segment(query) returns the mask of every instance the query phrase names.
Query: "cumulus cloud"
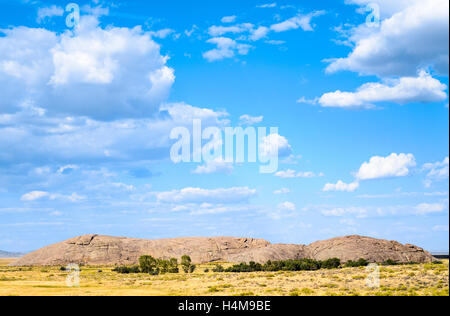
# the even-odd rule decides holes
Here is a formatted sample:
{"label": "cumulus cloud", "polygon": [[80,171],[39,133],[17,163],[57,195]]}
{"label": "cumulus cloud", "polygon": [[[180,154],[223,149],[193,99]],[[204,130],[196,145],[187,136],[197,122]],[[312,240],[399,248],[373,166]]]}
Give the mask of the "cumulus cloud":
{"label": "cumulus cloud", "polygon": [[228,173],[228,174],[232,172],[234,168],[232,163],[229,163],[225,161],[221,158],[217,158],[217,159],[210,161],[206,162],[203,166],[199,166],[192,172],[195,174],[204,174],[223,173]]}
{"label": "cumulus cloud", "polygon": [[172,203],[237,203],[246,202],[252,197],[256,196],[256,190],[245,187],[232,187],[234,188],[229,188],[211,189],[213,190],[198,188],[187,188],[165,192],[160,192],[156,193],[156,197],[159,202]]}
{"label": "cumulus cloud", "polygon": [[365,162],[361,167],[357,173],[356,178],[360,180],[366,180],[383,178],[394,177],[402,177],[410,175],[410,168],[416,166],[416,161],[414,155],[410,154],[398,154],[394,153],[387,157],[382,157],[376,156],[371,158],[369,162]]}
{"label": "cumulus cloud", "polygon": [[[384,19],[379,28],[370,28],[363,25],[353,29],[353,34],[349,39],[354,45],[354,49],[347,57],[331,60],[331,64],[327,68],[327,72],[331,73],[343,70],[347,70],[366,75],[376,75],[381,77],[392,76],[413,76],[419,68],[429,67],[443,74],[448,74],[449,64],[449,0],[405,1],[379,1]],[[370,1],[364,0],[349,0],[348,2],[365,5]]]}
{"label": "cumulus cloud", "polygon": [[305,15],[301,14],[279,23],[271,25],[270,28],[273,31],[278,33],[300,28],[304,31],[313,31],[313,27],[311,24],[311,20],[315,17],[321,16],[321,15],[325,14],[325,11],[315,11]]}
{"label": "cumulus cloud", "polygon": [[[50,117],[38,109],[31,107],[26,108],[22,111],[14,114],[0,114],[0,148],[5,149],[0,151],[0,163],[12,164],[33,163],[37,162],[52,164],[57,163],[63,166],[86,163],[102,163],[116,161],[128,161],[157,160],[169,158],[170,147],[173,142],[169,137],[172,128],[182,126],[192,130],[192,119],[201,119],[204,126],[222,126],[228,124],[227,113],[204,108],[199,108],[183,103],[162,105],[159,116],[154,118],[130,119],[123,119],[112,121],[99,121],[83,117],[64,117],[60,118]],[[71,170],[60,170],[66,172]]]}
{"label": "cumulus cloud", "polygon": [[211,44],[215,44],[218,48],[203,53],[203,57],[210,62],[222,60],[228,58],[233,58],[236,54],[243,55],[247,55],[252,46],[245,44],[241,44],[232,39],[224,37],[216,37],[206,41]]}
{"label": "cumulus cloud", "polygon": [[341,180],[336,183],[337,184],[327,183],[323,189],[324,192],[337,191],[348,192],[352,192],[357,191],[355,190],[359,188],[359,182],[345,183]]}
{"label": "cumulus cloud", "polygon": [[439,181],[448,180],[449,178],[449,157],[446,157],[442,162],[428,163],[423,165],[422,170],[426,171],[427,173],[425,182],[425,186],[427,187],[431,187],[432,183],[435,181]]}
{"label": "cumulus cloud", "polygon": [[292,152],[292,148],[288,141],[285,137],[278,134],[270,134],[262,138],[262,139],[259,145],[259,149],[262,156],[273,157],[277,155],[280,157],[286,157],[290,156]]}
{"label": "cumulus cloud", "polygon": [[0,88],[3,96],[0,102],[1,112],[13,112],[30,103],[50,111],[67,115],[82,115],[97,119],[106,120],[118,118],[150,116],[157,112],[161,103],[165,100],[175,79],[174,71],[166,65],[167,58],[161,55],[159,45],[152,41],[150,33],[142,31],[141,27],[127,28],[109,27],[105,29],[98,26],[98,20],[92,16],[84,16],[81,20],[78,28],[73,31],[67,31],[61,34],[42,29],[16,27],[0,31],[5,36],[0,36]]}
{"label": "cumulus cloud", "polygon": [[430,74],[426,73],[425,71],[421,71],[418,77],[405,77],[393,80],[389,80],[384,83],[367,83],[358,88],[356,92],[345,92],[337,91],[324,94],[318,101],[322,107],[334,107],[347,108],[364,107],[368,108],[379,102],[391,102],[399,104],[403,104],[417,102],[427,103],[443,101],[447,99],[447,86],[436,79],[432,78]]}

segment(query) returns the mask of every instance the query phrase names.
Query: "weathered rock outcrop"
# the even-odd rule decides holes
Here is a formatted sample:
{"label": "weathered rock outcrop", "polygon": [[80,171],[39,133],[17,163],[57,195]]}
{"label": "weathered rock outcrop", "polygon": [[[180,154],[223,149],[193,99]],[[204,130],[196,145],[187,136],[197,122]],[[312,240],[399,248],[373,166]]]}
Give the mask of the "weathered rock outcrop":
{"label": "weathered rock outcrop", "polygon": [[320,260],[325,260],[329,258],[339,258],[343,262],[350,260],[357,260],[360,258],[366,259],[370,262],[384,262],[390,259],[394,261],[402,263],[415,262],[421,263],[426,262],[432,262],[434,259],[432,255],[421,248],[409,244],[403,245],[395,241],[390,241],[358,236],[349,236],[345,237],[341,237],[328,240],[315,242],[307,246],[307,256]]}
{"label": "weathered rock outcrop", "polygon": [[429,253],[420,248],[410,245],[401,245],[400,243],[358,236],[351,236],[316,242],[308,246],[296,245],[271,244],[265,240],[248,238],[229,238],[225,237],[213,238],[184,238],[153,240],[136,239],[93,235],[85,235],[46,247],[31,253],[14,262],[14,266],[41,266],[64,265],[71,263],[91,265],[127,265],[136,264],[141,255],[150,255],[161,259],[180,258],[187,253],[195,263],[220,262],[230,262],[234,263],[254,261],[264,263],[269,260],[281,260],[307,258],[323,260],[336,257],[344,261],[363,258],[373,262],[380,262],[390,259],[400,262],[430,262],[434,259]]}

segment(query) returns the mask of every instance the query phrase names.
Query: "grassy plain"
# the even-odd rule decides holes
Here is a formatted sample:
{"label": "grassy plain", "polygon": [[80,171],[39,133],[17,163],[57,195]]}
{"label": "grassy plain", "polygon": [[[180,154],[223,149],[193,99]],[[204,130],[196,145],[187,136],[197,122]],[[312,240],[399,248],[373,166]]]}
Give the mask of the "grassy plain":
{"label": "grassy plain", "polygon": [[111,271],[113,267],[81,267],[79,287],[67,287],[66,280],[69,272],[61,271],[59,267],[8,267],[13,259],[0,259],[0,296],[123,296],[317,296],[322,295],[333,296],[449,296],[449,261],[445,260],[440,264],[428,264],[380,267],[380,288],[371,289],[366,286],[367,273],[365,268],[348,268],[333,270],[324,270],[308,272],[286,272],[228,273],[203,272],[207,269],[211,270],[213,265],[200,265],[194,274],[170,274],[155,276],[140,274],[123,275]]}

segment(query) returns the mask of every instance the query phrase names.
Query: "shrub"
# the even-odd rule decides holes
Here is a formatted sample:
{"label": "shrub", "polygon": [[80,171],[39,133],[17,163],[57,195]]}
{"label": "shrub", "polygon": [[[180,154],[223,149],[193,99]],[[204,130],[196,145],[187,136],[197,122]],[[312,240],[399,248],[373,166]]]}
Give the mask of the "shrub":
{"label": "shrub", "polygon": [[112,271],[122,274],[138,273],[142,272],[141,271],[138,266],[126,267],[128,266],[121,266],[114,268]]}
{"label": "shrub", "polygon": [[353,260],[348,261],[345,265],[345,267],[364,267],[369,265],[369,262],[366,260],[361,258],[357,261],[351,261]]}
{"label": "shrub", "polygon": [[382,263],[383,266],[392,266],[399,265],[399,263],[391,259],[389,259]]}
{"label": "shrub", "polygon": [[341,263],[340,259],[336,258],[332,258],[321,262],[321,268],[326,269],[336,269],[340,267],[341,265]]}
{"label": "shrub", "polygon": [[225,272],[225,270],[223,266],[221,265],[216,265],[212,270],[213,272],[218,273]]}
{"label": "shrub", "polygon": [[195,270],[196,266],[191,264],[191,259],[188,255],[184,255],[181,260],[181,264],[184,272],[187,273],[193,273]]}
{"label": "shrub", "polygon": [[154,258],[151,256],[141,256],[139,259],[139,265],[142,272],[143,273],[147,273],[152,275],[156,275],[160,273],[158,266],[158,260]]}

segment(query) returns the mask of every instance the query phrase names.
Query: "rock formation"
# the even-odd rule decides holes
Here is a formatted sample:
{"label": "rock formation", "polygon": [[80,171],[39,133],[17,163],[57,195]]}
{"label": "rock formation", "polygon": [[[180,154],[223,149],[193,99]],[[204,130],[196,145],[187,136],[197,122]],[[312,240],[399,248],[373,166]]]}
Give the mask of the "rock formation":
{"label": "rock formation", "polygon": [[308,246],[300,245],[271,244],[265,240],[248,238],[185,238],[150,240],[90,235],[86,235],[48,246],[24,256],[11,265],[18,266],[44,266],[65,265],[72,263],[91,265],[129,265],[136,264],[141,255],[148,255],[162,259],[179,258],[187,253],[195,263],[224,262],[236,263],[253,261],[263,263],[269,260],[281,260],[307,258],[322,260],[330,258],[339,258],[343,262],[363,258],[371,262],[381,262],[390,259],[400,262],[430,262],[434,260],[431,254],[413,245],[403,245],[397,242],[358,236],[351,236],[316,242]]}

